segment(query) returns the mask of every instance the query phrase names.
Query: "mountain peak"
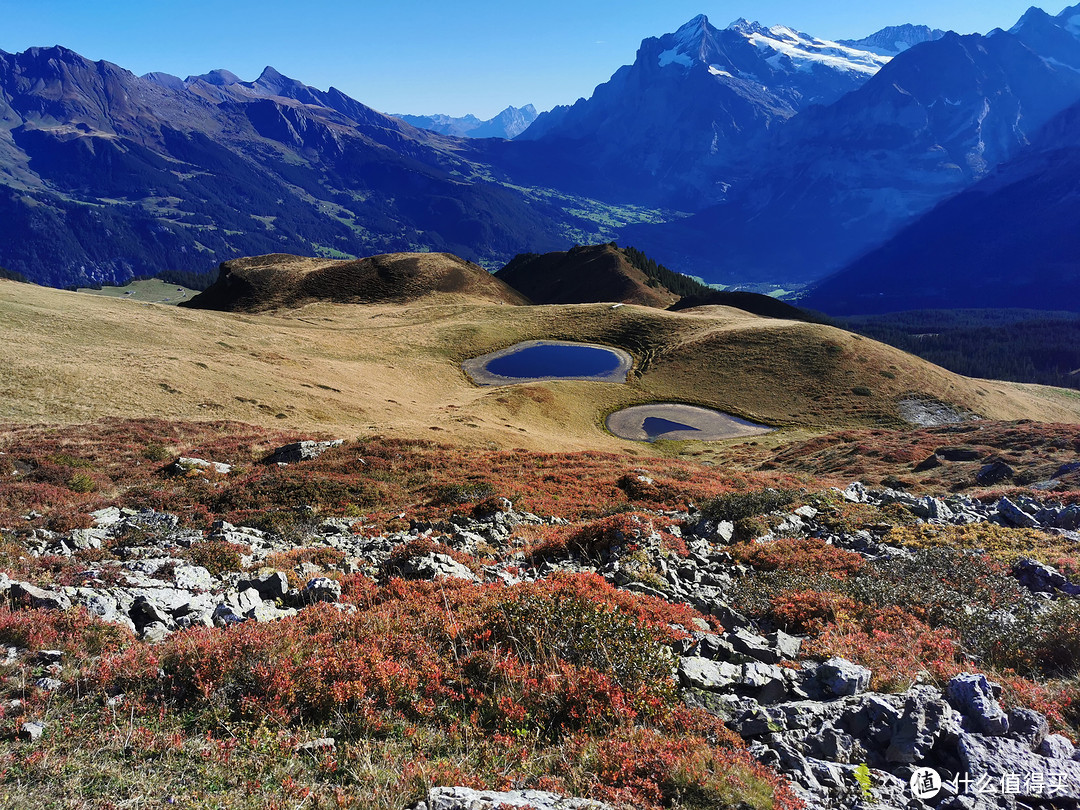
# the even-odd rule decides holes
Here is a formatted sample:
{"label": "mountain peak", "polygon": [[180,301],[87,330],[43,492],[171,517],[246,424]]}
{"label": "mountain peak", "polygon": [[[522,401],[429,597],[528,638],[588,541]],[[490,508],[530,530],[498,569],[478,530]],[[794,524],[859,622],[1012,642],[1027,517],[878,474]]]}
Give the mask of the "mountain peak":
{"label": "mountain peak", "polygon": [[699,14],[676,30],[674,37],[677,49],[683,53],[693,53],[700,52],[703,48],[710,35],[715,33],[716,29],[711,26],[707,17],[703,14]]}
{"label": "mountain peak", "polygon": [[287,78],[273,67],[268,65],[263,70],[256,82],[273,81]]}
{"label": "mountain peak", "polygon": [[943,38],[947,32],[940,29],[933,29],[924,25],[905,24],[897,26],[888,26],[867,37],[857,40],[839,40],[842,45],[868,51],[881,56],[893,57],[918,44]]}
{"label": "mountain peak", "polygon": [[750,21],[741,17],[731,23],[726,30],[734,31],[747,36],[755,34],[766,35],[770,35],[770,30],[756,21]]}
{"label": "mountain peak", "polygon": [[185,79],[185,83],[191,83],[197,81],[202,81],[208,84],[221,87],[241,83],[240,78],[231,72],[225,69],[216,69],[201,75],[190,76]]}

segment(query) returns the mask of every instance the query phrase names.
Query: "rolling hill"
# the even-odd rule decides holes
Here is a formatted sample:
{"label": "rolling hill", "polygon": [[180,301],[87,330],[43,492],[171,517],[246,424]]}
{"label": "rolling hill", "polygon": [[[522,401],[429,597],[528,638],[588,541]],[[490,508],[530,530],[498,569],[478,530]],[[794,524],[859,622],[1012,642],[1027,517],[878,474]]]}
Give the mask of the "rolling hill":
{"label": "rolling hill", "polygon": [[[297,298],[298,308],[286,308],[278,292],[266,303],[280,307],[272,312],[226,312],[140,303],[0,281],[0,362],[7,371],[0,381],[0,421],[74,423],[135,413],[169,419],[226,420],[301,430],[427,438],[460,445],[632,451],[637,446],[614,438],[601,427],[605,414],[635,403],[669,401],[699,404],[782,429],[774,441],[845,426],[902,426],[905,402],[935,402],[991,418],[1068,422],[1080,420],[1080,401],[1056,389],[967,379],[885,345],[828,326],[767,318],[720,306],[681,314],[631,304],[613,310],[609,304],[511,306],[435,291],[408,300],[358,304]],[[463,360],[536,338],[581,341],[621,347],[636,359],[628,384],[563,381],[483,388],[473,385],[461,370]]]}
{"label": "rolling hill", "polygon": [[[612,243],[593,246],[577,246],[570,250],[542,254],[520,254],[494,275],[538,304],[560,304],[606,302],[630,303],[653,307],[666,308],[678,300],[680,294],[668,288],[657,278],[651,278],[631,261],[625,252]],[[686,278],[686,284],[697,284],[690,279]]]}
{"label": "rolling hill", "polygon": [[258,312],[272,309],[293,308],[320,301],[343,303],[413,302],[431,296],[439,296],[444,299],[519,305],[529,303],[526,299],[480,267],[449,254],[383,254],[353,261],[324,260],[281,254],[245,258],[222,263],[217,281],[204,292],[183,303],[185,307],[241,312]]}

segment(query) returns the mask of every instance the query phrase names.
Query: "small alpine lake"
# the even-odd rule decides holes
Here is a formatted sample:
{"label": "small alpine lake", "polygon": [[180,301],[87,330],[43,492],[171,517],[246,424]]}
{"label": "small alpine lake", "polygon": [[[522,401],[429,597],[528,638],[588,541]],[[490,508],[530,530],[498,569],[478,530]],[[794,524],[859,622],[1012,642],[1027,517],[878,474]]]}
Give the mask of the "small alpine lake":
{"label": "small alpine lake", "polygon": [[481,385],[502,385],[547,380],[584,380],[625,383],[634,359],[624,350],[602,345],[561,341],[535,340],[519,343],[504,349],[465,361],[461,366],[473,381]]}
{"label": "small alpine lake", "polygon": [[634,406],[617,411],[608,416],[606,424],[609,431],[619,437],[635,441],[655,441],[660,439],[712,441],[733,438],[761,435],[772,432],[773,428],[747,421],[723,412],[701,407],[675,403],[654,403]]}

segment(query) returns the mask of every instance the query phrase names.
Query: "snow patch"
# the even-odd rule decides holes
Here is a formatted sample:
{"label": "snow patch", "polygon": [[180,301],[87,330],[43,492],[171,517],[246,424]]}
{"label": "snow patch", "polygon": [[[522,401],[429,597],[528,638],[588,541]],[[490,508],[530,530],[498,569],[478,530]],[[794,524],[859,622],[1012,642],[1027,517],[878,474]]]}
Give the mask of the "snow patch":
{"label": "snow patch", "polygon": [[1080,67],[1079,67],[1065,63],[1052,57],[1042,57],[1043,61],[1048,64],[1053,66],[1070,70],[1076,72],[1080,72]]}
{"label": "snow patch", "polygon": [[773,51],[775,56],[767,57],[767,61],[776,69],[809,72],[819,65],[835,70],[862,73],[872,76],[892,58],[876,54],[830,41],[818,39],[784,26],[776,26],[766,29],[755,24],[733,25],[733,30],[737,30],[761,52]]}
{"label": "snow patch", "polygon": [[724,77],[731,78],[735,78],[731,73],[717,66],[719,65],[711,64],[708,69],[711,75]]}
{"label": "snow patch", "polygon": [[674,48],[665,51],[660,54],[658,60],[660,67],[664,67],[670,64],[678,64],[687,67],[691,67],[693,63],[690,57]]}

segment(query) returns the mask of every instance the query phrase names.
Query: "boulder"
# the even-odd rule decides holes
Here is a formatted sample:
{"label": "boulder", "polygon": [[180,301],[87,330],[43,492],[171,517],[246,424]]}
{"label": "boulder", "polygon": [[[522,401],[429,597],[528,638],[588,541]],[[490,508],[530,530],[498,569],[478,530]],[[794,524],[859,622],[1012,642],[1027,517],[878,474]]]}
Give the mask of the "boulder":
{"label": "boulder", "polygon": [[44,692],[50,692],[58,690],[63,687],[62,681],[52,677],[41,677],[36,680],[35,684],[37,688]]}
{"label": "boulder", "polygon": [[301,598],[305,603],[326,602],[335,602],[341,597],[341,585],[338,581],[325,577],[315,577],[308,581],[301,592]]}
{"label": "boulder", "polygon": [[931,470],[943,466],[943,460],[936,454],[932,454],[915,465],[912,470],[915,472],[922,472]]}
{"label": "boulder", "polygon": [[1012,573],[1023,586],[1034,593],[1054,594],[1062,593],[1072,596],[1080,595],[1080,585],[1073,584],[1062,574],[1052,567],[1028,558],[1022,558],[1015,563],[1012,569]]}
{"label": "boulder", "polygon": [[1071,474],[1071,473],[1080,471],[1080,462],[1070,462],[1062,465],[1057,469],[1053,476],[1056,479]]}
{"label": "boulder", "polygon": [[685,686],[711,691],[717,691],[729,688],[740,681],[742,673],[739,666],[725,662],[717,662],[703,657],[688,657],[680,659],[678,666],[678,674],[680,682]]}
{"label": "boulder", "polygon": [[767,636],[770,647],[776,650],[780,655],[782,659],[792,660],[798,657],[803,639],[800,637],[791,635],[782,631],[777,630]]}
{"label": "boulder", "polygon": [[1034,710],[1023,708],[1015,708],[1010,710],[1008,715],[1009,723],[1009,735],[1024,742],[1033,750],[1037,750],[1049,733],[1049,725],[1046,716]]}
{"label": "boulder", "polygon": [[784,674],[784,670],[776,666],[757,662],[743,664],[739,684],[741,691],[746,692],[762,703],[774,703],[783,699],[787,693],[787,684]]}
{"label": "boulder", "polygon": [[227,475],[232,471],[232,466],[226,463],[216,462],[194,457],[180,457],[177,461],[172,463],[167,469],[168,472],[175,474],[184,474],[196,470],[212,472],[222,475]]}
{"label": "boulder", "polygon": [[142,640],[148,643],[157,643],[162,641],[170,635],[169,627],[164,622],[153,622],[142,627],[141,636]]}
{"label": "boulder", "polygon": [[1016,474],[1014,469],[1006,463],[1000,460],[996,460],[982,466],[975,476],[975,481],[978,485],[985,486],[992,486],[1012,479]]}
{"label": "boulder", "polygon": [[449,578],[473,581],[477,578],[468,567],[458,562],[446,554],[435,552],[425,554],[398,561],[394,568],[396,573],[406,579],[431,580],[442,578]]}
{"label": "boulder", "polygon": [[890,741],[885,753],[886,760],[891,763],[910,764],[922,762],[942,736],[954,736],[960,732],[960,724],[952,708],[941,697],[937,690],[930,687],[914,687],[905,699],[903,713],[893,728]]}
{"label": "boulder", "polygon": [[290,589],[287,573],[279,571],[272,571],[253,577],[248,577],[240,580],[236,586],[240,590],[255,589],[264,600],[273,601],[283,599]]}
{"label": "boulder", "polygon": [[146,626],[152,624],[160,624],[167,627],[173,625],[173,619],[169,611],[156,601],[145,595],[137,595],[129,611],[129,615],[139,632],[143,632]]}
{"label": "boulder", "polygon": [[1049,758],[1033,752],[1022,742],[1002,737],[989,737],[978,734],[962,732],[957,747],[962,770],[974,777],[988,776],[993,783],[1000,785],[1003,778],[1015,775],[1021,776],[1022,794],[1044,799],[1051,797],[1064,797],[1065,803],[1052,806],[1075,807],[1075,799],[1080,796],[1080,764],[1070,759]]}
{"label": "boulder", "polygon": [[9,595],[13,605],[39,609],[50,609],[65,610],[71,607],[71,601],[66,595],[60,592],[43,589],[27,583],[17,582],[10,582]]}
{"label": "boulder", "polygon": [[1007,523],[1012,526],[1020,528],[1037,528],[1039,524],[1035,517],[1022,510],[1019,506],[1007,498],[1002,497],[998,502],[997,510],[1002,519]]}
{"label": "boulder", "polygon": [[312,460],[318,457],[328,450],[342,445],[345,440],[338,439],[329,441],[317,441],[307,440],[296,442],[279,447],[262,462],[268,464],[288,464]]}
{"label": "boulder", "polygon": [[953,677],[946,686],[945,695],[949,703],[963,715],[965,729],[990,736],[999,736],[1009,732],[1009,719],[998,703],[995,697],[995,688],[983,674],[966,673]]}
{"label": "boulder", "polygon": [[827,696],[839,697],[854,695],[867,690],[872,674],[870,670],[839,657],[834,657],[825,662],[818,668],[817,677],[819,683]]}
{"label": "boulder", "polygon": [[1074,754],[1075,749],[1071,741],[1062,735],[1054,734],[1050,734],[1042,741],[1036,750],[1043,756],[1052,759],[1071,760]]}
{"label": "boulder", "polygon": [[207,569],[201,566],[187,565],[178,565],[174,573],[174,581],[178,589],[193,591],[210,591],[213,586],[213,577]]}
{"label": "boulder", "polygon": [[767,664],[777,664],[783,657],[779,651],[771,644],[768,639],[744,628],[740,628],[727,633],[724,638],[736,653],[746,658]]}
{"label": "boulder", "polygon": [[19,737],[25,740],[35,741],[41,738],[46,728],[46,723],[39,721],[28,721],[21,724],[19,728]]}

